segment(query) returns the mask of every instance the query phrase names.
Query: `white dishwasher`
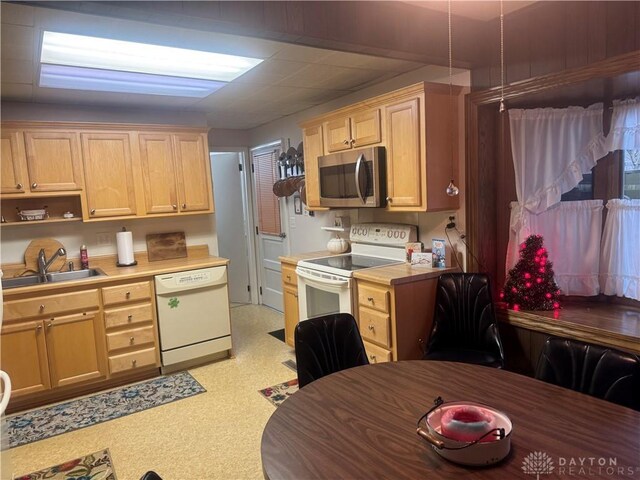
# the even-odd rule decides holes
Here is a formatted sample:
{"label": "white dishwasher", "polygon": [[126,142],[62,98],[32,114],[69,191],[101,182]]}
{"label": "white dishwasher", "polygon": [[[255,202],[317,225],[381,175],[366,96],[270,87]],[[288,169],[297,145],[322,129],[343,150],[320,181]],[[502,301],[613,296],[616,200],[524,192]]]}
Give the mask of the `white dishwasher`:
{"label": "white dishwasher", "polygon": [[155,276],[156,296],[163,372],[179,366],[193,366],[198,359],[203,360],[218,358],[227,354],[231,347],[231,335],[226,266],[222,266]]}

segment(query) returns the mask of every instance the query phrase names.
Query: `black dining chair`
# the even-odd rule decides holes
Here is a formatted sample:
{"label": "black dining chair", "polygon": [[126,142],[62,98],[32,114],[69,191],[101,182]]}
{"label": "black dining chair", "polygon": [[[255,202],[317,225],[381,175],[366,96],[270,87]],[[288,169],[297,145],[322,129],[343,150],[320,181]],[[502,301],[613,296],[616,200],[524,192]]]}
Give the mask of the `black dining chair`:
{"label": "black dining chair", "polygon": [[486,274],[474,273],[448,273],[440,276],[438,280],[432,329],[423,360],[441,360],[475,364],[499,368],[504,367],[504,353],[498,330],[492,298],[489,279]]}
{"label": "black dining chair", "polygon": [[546,342],[538,360],[535,377],[540,380],[593,396],[640,411],[640,359],[635,355],[605,347],[557,337],[550,337]]}
{"label": "black dining chair", "polygon": [[297,370],[299,387],[301,388],[322,377],[348,368],[368,364],[365,348],[356,321],[352,315],[345,313],[338,313],[306,320],[299,322],[294,332]]}

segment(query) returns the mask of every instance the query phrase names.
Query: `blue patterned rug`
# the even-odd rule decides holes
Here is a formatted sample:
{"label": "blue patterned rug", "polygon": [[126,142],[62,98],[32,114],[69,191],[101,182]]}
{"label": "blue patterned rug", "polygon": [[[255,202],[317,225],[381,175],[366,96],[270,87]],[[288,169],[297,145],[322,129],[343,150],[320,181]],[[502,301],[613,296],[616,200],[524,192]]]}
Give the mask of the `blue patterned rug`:
{"label": "blue patterned rug", "polygon": [[169,403],[202,393],[206,391],[187,371],[174,374],[127,386],[88,397],[7,417],[7,423],[10,448],[16,447],[128,415],[161,405]]}

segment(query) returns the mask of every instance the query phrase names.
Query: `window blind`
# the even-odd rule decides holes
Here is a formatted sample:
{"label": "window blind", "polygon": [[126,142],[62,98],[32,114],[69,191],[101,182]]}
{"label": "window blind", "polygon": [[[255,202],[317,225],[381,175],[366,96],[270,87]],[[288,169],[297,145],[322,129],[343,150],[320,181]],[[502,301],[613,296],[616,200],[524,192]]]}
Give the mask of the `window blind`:
{"label": "window blind", "polygon": [[273,193],[273,185],[278,178],[276,172],[276,163],[280,153],[279,149],[273,149],[252,152],[252,158],[254,169],[254,174],[256,193],[256,198],[258,213],[258,229],[260,233],[270,235],[280,235],[281,231],[281,224],[279,200]]}

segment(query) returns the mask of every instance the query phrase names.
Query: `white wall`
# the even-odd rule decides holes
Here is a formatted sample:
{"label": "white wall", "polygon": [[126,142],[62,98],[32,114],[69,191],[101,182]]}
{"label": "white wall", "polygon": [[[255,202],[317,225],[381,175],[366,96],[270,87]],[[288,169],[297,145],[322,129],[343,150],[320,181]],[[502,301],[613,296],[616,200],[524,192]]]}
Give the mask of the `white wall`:
{"label": "white wall", "polygon": [[[159,219],[145,219],[89,223],[39,224],[0,228],[0,240],[1,244],[0,263],[18,263],[23,261],[24,252],[31,240],[38,238],[51,237],[57,239],[67,248],[69,257],[78,257],[80,245],[87,244],[90,256],[116,254],[115,235],[123,226],[134,233],[134,251],[146,251],[145,234],[150,233],[162,233],[176,231],[184,231],[188,245],[208,244],[211,255],[217,255],[218,250],[215,223],[215,215],[197,215]],[[3,102],[1,106],[2,110],[2,120],[91,122],[122,123],[164,124],[206,127],[206,116],[200,112],[133,110],[70,106],[50,104]],[[113,236],[112,245],[98,245],[97,233],[107,233]]]}
{"label": "white wall", "polygon": [[[388,213],[381,209],[357,209],[338,212],[315,212],[315,217],[295,216],[292,197],[286,198],[283,210],[283,224],[288,237],[290,253],[306,252],[325,249],[327,242],[333,234],[321,230],[321,226],[332,225],[336,214],[348,214],[351,218],[352,223],[378,221],[415,224],[419,226],[421,241],[430,248],[432,238],[445,238],[444,227],[448,222],[449,215],[455,214],[458,228],[464,230],[464,182],[465,134],[460,134],[459,139],[459,169],[461,177],[455,181],[461,190],[460,201],[460,209],[454,212],[446,212],[411,214]],[[249,139],[251,147],[283,139],[285,150],[290,145],[296,147],[302,140],[302,131],[298,124],[305,120],[359,101],[423,81],[442,83],[449,83],[448,69],[443,67],[427,66],[354,93],[264,125],[249,131]],[[454,70],[453,84],[468,87],[470,84],[470,72],[463,70]],[[465,132],[464,111],[464,102],[462,96],[458,105],[459,115],[459,132]],[[450,235],[456,249],[462,252],[464,247],[457,240],[457,236],[454,231]],[[291,218],[295,218],[295,228],[291,227]]]}

